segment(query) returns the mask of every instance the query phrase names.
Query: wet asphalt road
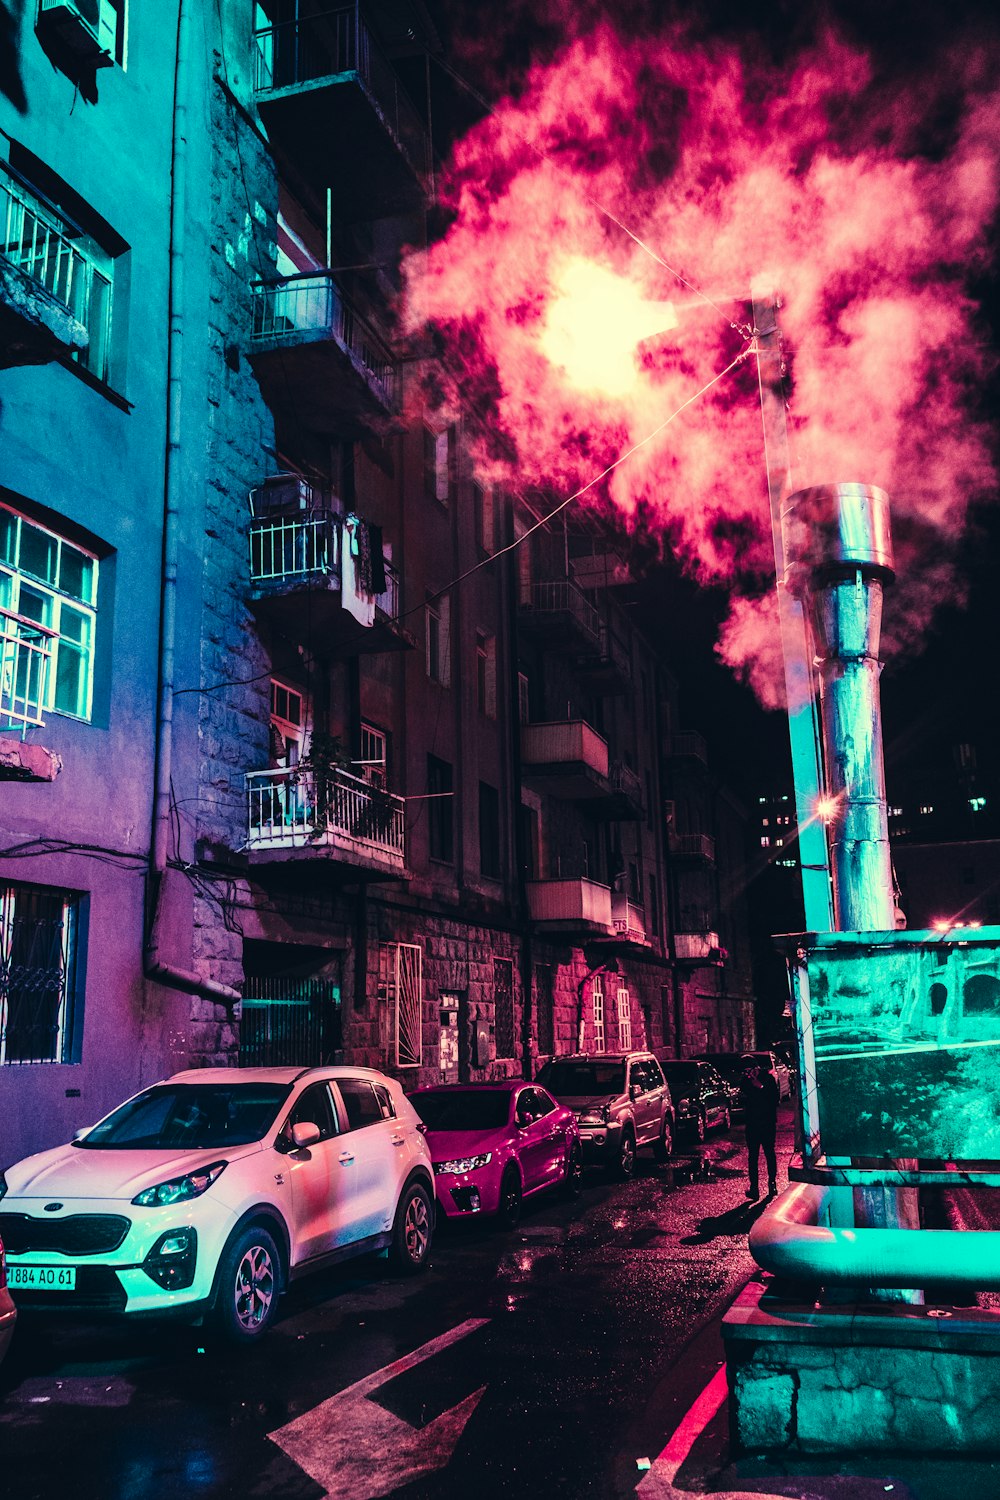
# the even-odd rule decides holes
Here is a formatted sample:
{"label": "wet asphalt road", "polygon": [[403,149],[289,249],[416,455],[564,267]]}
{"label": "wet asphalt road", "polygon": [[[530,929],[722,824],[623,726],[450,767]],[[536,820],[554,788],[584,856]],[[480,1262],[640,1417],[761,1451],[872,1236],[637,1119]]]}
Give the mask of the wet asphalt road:
{"label": "wet asphalt road", "polygon": [[[481,1223],[443,1225],[436,1238],[429,1271],[416,1279],[395,1279],[381,1259],[364,1259],[301,1283],[285,1298],[278,1324],[258,1349],[236,1352],[213,1344],[203,1331],[154,1324],[135,1328],[22,1320],[0,1375],[0,1493],[8,1500],[145,1500],[149,1497],[277,1497],[288,1500],[462,1497],[620,1497],[635,1492],[637,1458],[656,1455],[699,1388],[690,1353],[699,1336],[755,1271],[745,1241],[758,1206],[746,1204],[743,1132],[737,1128],[659,1166],[643,1151],[633,1181],[620,1185],[588,1169],[580,1198],[570,1204],[549,1195],[527,1204],[520,1228],[504,1235]],[[792,1146],[788,1105],[779,1117],[779,1184]],[[702,1359],[708,1378],[722,1355],[715,1340]]]}

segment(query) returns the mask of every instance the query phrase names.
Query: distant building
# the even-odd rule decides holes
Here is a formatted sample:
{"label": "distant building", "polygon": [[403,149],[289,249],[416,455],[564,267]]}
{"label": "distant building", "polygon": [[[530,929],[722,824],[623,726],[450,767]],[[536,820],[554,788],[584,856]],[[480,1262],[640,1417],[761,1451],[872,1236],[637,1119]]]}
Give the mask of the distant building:
{"label": "distant building", "polygon": [[628,573],[609,530],[586,518],[541,524],[547,499],[484,484],[468,458],[476,412],[436,410],[423,394],[428,350],[398,346],[389,319],[402,246],[424,237],[430,148],[425,102],[408,103],[399,71],[437,42],[420,5],[337,12],[340,25],[271,4],[181,5],[181,26],[126,0],[77,1],[21,11],[18,63],[28,109],[0,97],[0,317],[3,444],[0,450],[0,855],[0,1164],[69,1136],[140,1086],[186,1065],[351,1060],[418,1082],[527,1074],[554,1052],[657,1044],[685,1053],[754,1042],[741,809],[709,776],[704,742],[677,729],[677,692],[668,664],[628,608]]}

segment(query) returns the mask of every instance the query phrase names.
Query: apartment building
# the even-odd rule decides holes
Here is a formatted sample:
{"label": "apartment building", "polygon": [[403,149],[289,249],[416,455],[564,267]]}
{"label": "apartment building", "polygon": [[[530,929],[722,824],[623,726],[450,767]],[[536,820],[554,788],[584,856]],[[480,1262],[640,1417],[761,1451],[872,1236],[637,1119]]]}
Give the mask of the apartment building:
{"label": "apartment building", "polygon": [[636,618],[612,528],[584,515],[544,520],[559,498],[485,484],[469,459],[482,411],[437,409],[427,396],[429,351],[395,337],[392,316],[403,246],[423,242],[433,155],[426,99],[408,99],[400,78],[441,45],[424,8],[172,0],[167,13],[119,0],[46,0],[24,7],[14,73],[24,90],[0,98],[0,432],[0,854],[0,1164],[68,1136],[139,1086],[185,1065],[354,1059],[418,1082],[526,1074],[553,1052],[650,1044],[684,1052],[753,1042],[752,986],[745,951],[740,808],[720,791],[678,793],[696,736],[680,731],[668,650]]}

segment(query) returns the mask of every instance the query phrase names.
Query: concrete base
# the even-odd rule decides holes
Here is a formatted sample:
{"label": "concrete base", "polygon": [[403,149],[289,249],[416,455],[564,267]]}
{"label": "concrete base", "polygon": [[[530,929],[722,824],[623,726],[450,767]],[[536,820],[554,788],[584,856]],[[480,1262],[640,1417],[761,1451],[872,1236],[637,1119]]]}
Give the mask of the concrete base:
{"label": "concrete base", "polygon": [[730,1394],[731,1437],[736,1452],[857,1453],[876,1450],[981,1453],[1000,1453],[1000,1314],[981,1309],[865,1304],[828,1306],[778,1297],[775,1286],[752,1282],[722,1320]]}

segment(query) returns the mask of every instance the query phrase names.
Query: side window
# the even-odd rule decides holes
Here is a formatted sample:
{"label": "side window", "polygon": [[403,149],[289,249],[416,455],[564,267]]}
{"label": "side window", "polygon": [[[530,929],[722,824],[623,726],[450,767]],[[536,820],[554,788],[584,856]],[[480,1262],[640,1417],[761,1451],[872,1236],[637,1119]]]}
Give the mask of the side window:
{"label": "side window", "polygon": [[631,1082],[638,1085],[644,1094],[655,1086],[651,1080],[648,1063],[644,1060],[637,1060],[632,1063],[631,1072]]}
{"label": "side window", "polygon": [[378,1102],[382,1119],[391,1119],[396,1117],[396,1112],[390,1092],[385,1086],[376,1084],[374,1088],[375,1095]]}
{"label": "side window", "polygon": [[664,1081],[662,1071],[655,1059],[649,1059],[646,1064],[648,1073],[648,1086],[652,1091],[664,1085]]}
{"label": "side window", "polygon": [[552,1112],[556,1107],[555,1102],[542,1090],[535,1088],[530,1091],[532,1096],[532,1106],[537,1117],[542,1117]]}
{"label": "side window", "polygon": [[337,1080],[347,1117],[347,1128],[353,1130],[381,1122],[384,1117],[374,1086],[367,1080],[346,1078]]}
{"label": "side window", "polygon": [[328,1085],[324,1082],[314,1084],[306,1088],[293,1105],[286,1122],[284,1133],[290,1137],[292,1128],[295,1124],[312,1123],[317,1125],[320,1131],[320,1140],[330,1139],[337,1134],[336,1121]]}

